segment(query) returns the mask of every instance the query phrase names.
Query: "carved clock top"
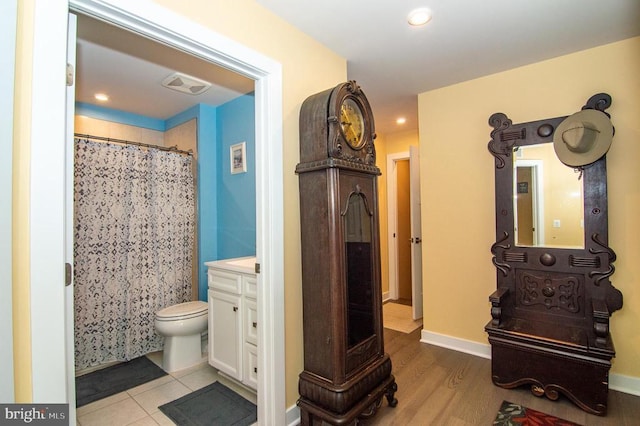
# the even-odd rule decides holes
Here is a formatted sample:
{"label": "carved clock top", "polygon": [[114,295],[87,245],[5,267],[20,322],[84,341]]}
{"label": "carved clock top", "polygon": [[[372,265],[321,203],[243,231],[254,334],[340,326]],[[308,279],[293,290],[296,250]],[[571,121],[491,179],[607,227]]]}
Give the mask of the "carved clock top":
{"label": "carved clock top", "polygon": [[379,169],[375,166],[376,158],[374,142],[375,134],[373,115],[370,105],[360,86],[354,81],[349,81],[324,91],[310,96],[303,102],[300,113],[300,163],[296,169],[298,173],[308,170],[326,167],[337,167],[352,168],[362,171],[368,171],[375,174],[380,174]]}

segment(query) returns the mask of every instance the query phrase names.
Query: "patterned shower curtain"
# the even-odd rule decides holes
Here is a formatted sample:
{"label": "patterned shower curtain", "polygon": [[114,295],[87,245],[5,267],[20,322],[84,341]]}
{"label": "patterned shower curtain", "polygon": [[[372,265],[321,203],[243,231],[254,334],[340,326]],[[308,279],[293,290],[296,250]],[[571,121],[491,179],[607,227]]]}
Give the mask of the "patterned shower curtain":
{"label": "patterned shower curtain", "polygon": [[192,170],[192,157],[172,152],[76,139],[74,198],[75,362],[77,370],[113,361],[126,361],[162,348],[162,338],[156,333],[154,325],[155,312],[164,307],[191,299],[193,250],[195,223],[194,181]]}

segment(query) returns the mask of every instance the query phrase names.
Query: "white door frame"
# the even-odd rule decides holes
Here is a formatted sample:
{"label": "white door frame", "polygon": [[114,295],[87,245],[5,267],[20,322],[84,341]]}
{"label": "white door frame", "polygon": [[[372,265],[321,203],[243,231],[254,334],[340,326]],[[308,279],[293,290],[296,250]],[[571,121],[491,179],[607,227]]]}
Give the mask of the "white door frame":
{"label": "white door frame", "polygon": [[[516,159],[514,167],[513,180],[514,178],[513,186],[514,190],[513,199],[517,200],[517,167],[530,167],[532,170],[532,188],[530,188],[532,194],[533,226],[533,246],[544,246],[545,240],[544,205],[544,198],[540,190],[543,186],[543,167],[544,163],[542,160],[530,159]],[[518,242],[518,226],[514,231],[515,242]],[[517,203],[514,203],[514,217],[517,218]]]}
{"label": "white door frame", "polygon": [[64,288],[64,218],[68,207],[65,202],[65,146],[72,141],[65,141],[65,86],[67,15],[69,8],[110,22],[211,61],[255,80],[256,118],[256,255],[262,267],[258,279],[258,314],[261,325],[258,337],[258,421],[262,424],[285,424],[284,282],[282,124],[282,71],[281,64],[150,1],[108,0],[57,0],[34,2],[34,28],[32,86],[31,161],[30,228],[31,329],[33,402],[70,402],[71,420],[75,424],[75,401],[68,400],[74,392],[67,388],[69,375],[68,360],[73,357],[64,342],[73,339],[73,325],[66,321],[65,303],[73,287]]}
{"label": "white door frame", "polygon": [[4,33],[0,41],[0,111],[4,111],[0,116],[0,176],[0,236],[0,295],[0,339],[3,343],[0,348],[0,378],[0,402],[13,403],[15,399],[14,388],[13,338],[12,275],[12,187],[13,183],[12,170],[13,154],[14,85],[16,50],[17,8],[19,0],[4,0],[0,5],[0,26]]}
{"label": "white door frame", "polygon": [[[396,163],[399,161],[411,161],[411,153],[407,151],[387,155],[387,199],[388,243],[389,263],[388,267],[389,273],[389,286],[388,299],[394,300],[398,299],[398,251],[397,226],[397,170]],[[413,319],[417,319],[422,317],[422,299],[418,300],[417,295],[422,295],[422,280],[416,277],[421,277],[421,273],[416,274],[416,266],[421,271],[421,256],[414,256],[414,246],[415,242],[412,242],[412,257],[420,257],[420,264],[416,265],[416,260],[412,258],[412,295],[417,299],[412,304],[412,311]],[[419,176],[413,176],[413,172],[410,179],[410,185],[412,186],[419,182]],[[412,238],[416,237],[412,226],[411,232]],[[411,188],[412,193],[416,188]]]}
{"label": "white door frame", "polygon": [[389,276],[388,280],[389,284],[389,289],[388,298],[392,300],[398,299],[398,272],[397,267],[398,263],[397,226],[397,171],[396,162],[410,159],[410,153],[407,151],[387,155],[387,208],[388,234],[387,238],[388,242],[389,264],[388,266]]}

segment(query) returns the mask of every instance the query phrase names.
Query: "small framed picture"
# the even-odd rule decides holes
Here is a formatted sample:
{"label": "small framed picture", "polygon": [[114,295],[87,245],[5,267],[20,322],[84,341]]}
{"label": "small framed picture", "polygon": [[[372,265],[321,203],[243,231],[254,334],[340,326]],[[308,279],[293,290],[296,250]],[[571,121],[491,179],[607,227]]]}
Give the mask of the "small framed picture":
{"label": "small framed picture", "polygon": [[232,145],[230,148],[230,154],[231,174],[234,174],[247,172],[246,157],[246,142],[243,142]]}

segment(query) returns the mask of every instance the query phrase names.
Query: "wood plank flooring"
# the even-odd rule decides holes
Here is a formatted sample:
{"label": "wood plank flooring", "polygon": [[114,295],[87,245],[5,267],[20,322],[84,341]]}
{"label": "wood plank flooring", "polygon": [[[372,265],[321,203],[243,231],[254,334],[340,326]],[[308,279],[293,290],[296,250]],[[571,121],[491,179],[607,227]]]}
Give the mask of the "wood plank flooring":
{"label": "wood plank flooring", "polygon": [[398,385],[397,397],[398,405],[394,408],[389,407],[385,398],[375,417],[362,422],[361,425],[429,425],[449,425],[453,426],[472,425],[491,425],[503,400],[527,406],[585,426],[628,426],[640,424],[640,397],[610,390],[608,413],[605,417],[588,414],[577,407],[569,400],[561,396],[558,401],[551,401],[543,397],[534,397],[527,386],[513,390],[506,390],[493,385],[490,376],[490,360],[419,342],[420,330],[407,334],[385,328],[385,350],[391,357],[394,376]]}

